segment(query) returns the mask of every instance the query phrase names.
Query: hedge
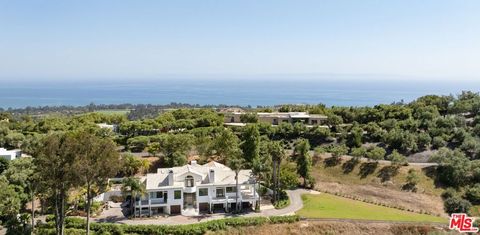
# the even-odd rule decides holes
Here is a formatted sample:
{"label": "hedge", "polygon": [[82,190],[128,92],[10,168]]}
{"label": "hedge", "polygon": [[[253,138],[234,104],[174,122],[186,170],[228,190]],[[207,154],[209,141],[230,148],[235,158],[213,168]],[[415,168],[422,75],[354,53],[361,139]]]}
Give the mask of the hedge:
{"label": "hedge", "polygon": [[[254,226],[266,224],[291,223],[299,221],[300,217],[296,215],[291,216],[282,216],[260,217],[241,217],[213,220],[201,223],[184,225],[130,225],[106,223],[91,223],[90,227],[93,234],[109,234],[113,235],[130,234],[142,234],[146,235],[163,234],[172,234],[189,235],[204,234],[208,231],[216,231],[225,230],[229,227],[250,226]],[[84,234],[79,232],[84,230],[87,224],[83,218],[67,217],[65,221],[65,226],[70,232],[65,234]],[[38,226],[38,234],[51,234],[54,226],[50,219],[50,222],[44,225]]]}

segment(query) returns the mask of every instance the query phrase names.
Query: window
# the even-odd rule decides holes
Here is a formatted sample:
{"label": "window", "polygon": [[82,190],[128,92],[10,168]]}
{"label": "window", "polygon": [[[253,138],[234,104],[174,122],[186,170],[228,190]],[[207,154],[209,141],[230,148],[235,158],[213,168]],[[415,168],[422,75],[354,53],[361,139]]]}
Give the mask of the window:
{"label": "window", "polygon": [[316,120],[312,120],[312,124],[314,125],[318,124],[318,121]]}
{"label": "window", "polygon": [[234,187],[226,187],[226,192],[229,193],[236,192],[236,188]]}
{"label": "window", "polygon": [[193,176],[187,176],[185,179],[185,186],[188,187],[193,187],[194,185],[194,180]]}
{"label": "window", "polygon": [[154,198],[152,199],[159,198],[163,198],[163,193],[162,191],[159,191],[155,192],[151,192],[150,194],[150,198]]}
{"label": "window", "polygon": [[175,190],[174,193],[174,199],[181,199],[182,195],[181,197],[181,190]]}
{"label": "window", "polygon": [[199,196],[208,196],[208,188],[200,188],[199,191]]}
{"label": "window", "polygon": [[217,188],[216,191],[216,197],[221,197],[219,198],[225,197],[225,195],[224,188]]}

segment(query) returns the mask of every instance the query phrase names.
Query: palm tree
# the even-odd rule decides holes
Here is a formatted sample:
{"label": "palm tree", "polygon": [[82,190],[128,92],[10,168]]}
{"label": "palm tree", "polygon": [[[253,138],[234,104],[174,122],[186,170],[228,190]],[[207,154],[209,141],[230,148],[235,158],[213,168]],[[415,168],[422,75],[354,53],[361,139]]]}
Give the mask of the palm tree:
{"label": "palm tree", "polygon": [[146,174],[147,172],[148,174],[149,168],[150,170],[151,163],[150,161],[146,159],[142,159],[141,162],[141,168],[140,166],[142,173]]}
{"label": "palm tree", "polygon": [[234,156],[230,156],[232,157],[228,160],[228,164],[231,169],[235,172],[236,188],[236,212],[240,211],[239,210],[238,200],[239,196],[238,177],[240,171],[244,166],[245,162],[243,158],[241,156],[241,152],[239,149]]}
{"label": "palm tree", "polygon": [[[261,181],[266,178],[265,176],[269,171],[270,173],[270,165],[266,162],[268,162],[268,160],[265,156],[261,156],[254,159],[253,158],[252,167],[252,176],[255,180],[255,187],[254,185],[255,189],[258,182],[259,189],[261,185]],[[259,210],[260,208],[261,200],[261,196],[259,192],[259,199],[257,204],[255,210]]]}
{"label": "palm tree", "polygon": [[133,207],[133,212],[134,218],[136,215],[136,210],[135,203],[137,195],[143,196],[146,192],[146,188],[145,185],[136,178],[132,177],[128,177],[123,180],[122,184],[123,184],[121,189],[123,195],[129,195],[131,196],[130,203],[130,210],[131,212]]}
{"label": "palm tree", "polygon": [[273,202],[275,203],[279,198],[279,189],[278,191],[279,185],[279,180],[280,166],[281,162],[285,156],[285,151],[280,141],[269,142],[268,149],[269,155],[270,155],[272,159],[273,171]]}

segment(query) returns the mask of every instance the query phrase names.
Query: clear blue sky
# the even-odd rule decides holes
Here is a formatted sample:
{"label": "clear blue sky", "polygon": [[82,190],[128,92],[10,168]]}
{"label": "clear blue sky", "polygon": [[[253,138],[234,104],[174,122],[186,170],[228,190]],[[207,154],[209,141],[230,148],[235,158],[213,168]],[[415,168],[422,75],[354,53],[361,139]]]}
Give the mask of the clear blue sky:
{"label": "clear blue sky", "polygon": [[30,79],[53,78],[57,79],[116,78],[156,78],[171,74],[181,76],[200,75],[213,76],[225,74],[239,76],[262,74],[278,74],[284,76],[291,74],[367,74],[450,79],[480,79],[480,1],[476,0],[350,0],[314,0],[310,1],[294,0],[289,1],[275,0],[178,0],[164,1],[84,0],[78,1],[0,0],[0,79]]}

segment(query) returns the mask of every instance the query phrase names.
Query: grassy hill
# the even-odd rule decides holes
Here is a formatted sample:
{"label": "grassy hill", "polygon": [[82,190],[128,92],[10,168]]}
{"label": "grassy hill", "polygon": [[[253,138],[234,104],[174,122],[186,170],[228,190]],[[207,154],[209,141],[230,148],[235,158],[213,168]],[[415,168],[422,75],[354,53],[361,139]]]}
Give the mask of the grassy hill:
{"label": "grassy hill", "polygon": [[[400,168],[394,173],[390,172],[390,164],[380,163],[376,164],[372,162],[361,162],[353,166],[345,159],[338,163],[333,165],[328,163],[325,159],[321,159],[314,165],[312,174],[316,180],[316,189],[321,191],[339,195],[346,196],[360,200],[370,202],[407,209],[419,212],[428,212],[435,215],[446,217],[443,207],[443,202],[440,196],[444,189],[436,187],[434,180],[427,176],[427,168],[408,166],[404,166]],[[415,169],[419,177],[419,181],[416,192],[404,189],[408,172],[411,168]]]}
{"label": "grassy hill", "polygon": [[301,216],[309,218],[328,218],[351,219],[377,220],[398,221],[430,222],[447,222],[448,219],[429,215],[414,213],[406,211],[395,209],[354,200],[336,196],[325,193],[317,195],[302,195],[302,199],[304,203],[304,207],[297,213]]}

